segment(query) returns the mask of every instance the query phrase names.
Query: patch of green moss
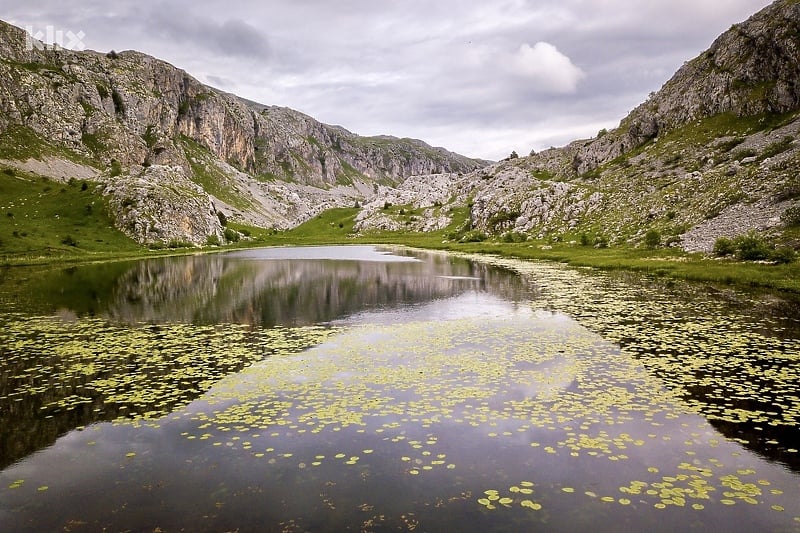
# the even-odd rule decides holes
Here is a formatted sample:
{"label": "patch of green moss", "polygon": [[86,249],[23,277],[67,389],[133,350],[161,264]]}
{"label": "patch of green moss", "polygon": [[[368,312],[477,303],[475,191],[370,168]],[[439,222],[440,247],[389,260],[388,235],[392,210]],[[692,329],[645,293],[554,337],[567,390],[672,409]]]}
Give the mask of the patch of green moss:
{"label": "patch of green moss", "polygon": [[41,160],[46,157],[57,157],[66,159],[76,163],[94,167],[98,166],[97,162],[73,151],[63,146],[56,145],[43,138],[32,129],[26,126],[16,125],[11,125],[0,134],[0,157],[11,160],[24,161],[30,159]]}
{"label": "patch of green moss", "polygon": [[366,177],[348,163],[346,161],[340,160],[342,165],[342,171],[336,175],[336,183],[340,185],[352,185],[354,182],[354,180],[362,180]]}

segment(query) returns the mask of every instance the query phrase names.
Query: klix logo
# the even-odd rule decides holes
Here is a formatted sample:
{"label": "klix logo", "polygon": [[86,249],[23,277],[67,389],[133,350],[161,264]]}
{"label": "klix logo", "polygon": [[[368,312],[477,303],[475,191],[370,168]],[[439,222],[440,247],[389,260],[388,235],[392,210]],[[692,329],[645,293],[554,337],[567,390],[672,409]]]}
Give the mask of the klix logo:
{"label": "klix logo", "polygon": [[85,45],[82,40],[86,34],[82,31],[74,32],[70,30],[63,30],[57,29],[51,25],[47,25],[43,31],[32,26],[26,26],[26,50],[30,51],[35,50],[59,50],[63,49],[77,51],[84,51]]}

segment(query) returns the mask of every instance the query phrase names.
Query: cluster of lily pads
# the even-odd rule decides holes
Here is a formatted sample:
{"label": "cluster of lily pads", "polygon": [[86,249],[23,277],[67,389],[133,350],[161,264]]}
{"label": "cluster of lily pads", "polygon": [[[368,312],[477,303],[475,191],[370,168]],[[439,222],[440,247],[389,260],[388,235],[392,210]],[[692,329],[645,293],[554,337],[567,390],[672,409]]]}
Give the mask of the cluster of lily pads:
{"label": "cluster of lily pads", "polygon": [[[780,437],[797,430],[800,416],[800,339],[791,334],[775,335],[769,317],[742,317],[714,298],[669,294],[665,287],[550,265],[495,258],[480,258],[494,265],[517,270],[532,285],[534,297],[508,316],[459,318],[361,326],[257,329],[235,325],[213,326],[175,325],[124,327],[89,318],[67,323],[51,318],[4,314],[0,330],[3,372],[8,378],[0,403],[36,398],[42,415],[72,410],[84,405],[117,406],[119,424],[133,423],[159,427],[165,414],[177,412],[193,426],[181,435],[196,446],[209,446],[270,468],[296,468],[295,474],[357,472],[366,477],[377,470],[394,472],[410,483],[440,483],[444,490],[470,493],[482,512],[546,512],[559,498],[634,508],[686,509],[700,514],[715,506],[748,505],[800,514],[787,489],[798,484],[791,474],[776,481],[750,467],[742,468],[735,443],[779,449],[783,457],[798,456],[796,442]],[[571,463],[595,469],[604,476],[599,487],[570,480],[546,483],[539,467]],[[709,430],[708,420],[755,430],[765,438],[741,432],[725,436]],[[514,457],[514,478],[500,477],[492,460],[504,465]]]}

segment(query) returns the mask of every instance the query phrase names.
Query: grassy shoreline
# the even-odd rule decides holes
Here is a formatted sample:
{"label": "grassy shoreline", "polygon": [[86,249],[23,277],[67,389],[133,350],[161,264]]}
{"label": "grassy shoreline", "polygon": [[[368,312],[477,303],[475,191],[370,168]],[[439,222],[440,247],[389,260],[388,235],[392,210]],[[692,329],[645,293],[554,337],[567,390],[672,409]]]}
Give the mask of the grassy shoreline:
{"label": "grassy shoreline", "polygon": [[525,260],[538,260],[556,262],[576,267],[586,267],[607,270],[627,270],[661,278],[702,282],[747,288],[762,288],[800,295],[800,263],[777,265],[710,258],[701,254],[690,254],[671,248],[646,249],[623,246],[600,248],[564,243],[548,243],[537,241],[518,243],[503,243],[492,241],[469,243],[450,242],[445,239],[446,230],[427,234],[380,232],[354,236],[352,232],[356,209],[344,209],[330,210],[292,230],[280,232],[234,225],[238,229],[246,228],[253,238],[224,246],[154,250],[143,248],[104,252],[86,251],[75,248],[55,254],[25,254],[3,256],[0,264],[5,268],[20,266],[55,266],[213,253],[256,247],[349,244],[398,245],[422,249],[494,255]]}

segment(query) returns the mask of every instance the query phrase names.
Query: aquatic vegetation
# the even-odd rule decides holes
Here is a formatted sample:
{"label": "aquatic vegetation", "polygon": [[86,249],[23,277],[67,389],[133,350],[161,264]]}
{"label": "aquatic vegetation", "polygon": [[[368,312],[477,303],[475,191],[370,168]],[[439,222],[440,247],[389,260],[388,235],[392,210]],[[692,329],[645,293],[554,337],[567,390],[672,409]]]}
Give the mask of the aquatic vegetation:
{"label": "aquatic vegetation", "polygon": [[[252,332],[248,326],[237,325],[199,326],[188,324],[142,325],[135,327],[117,326],[102,319],[63,320],[57,317],[33,317],[10,313],[0,316],[0,368],[4,377],[0,385],[0,406],[26,405],[23,412],[3,408],[0,412],[0,435],[8,447],[27,454],[74,425],[76,414],[82,425],[98,420],[112,420],[119,417],[133,419],[157,419],[189,403],[222,378],[266,357],[295,353],[323,341],[337,331],[326,327],[274,328]],[[53,429],[38,434],[16,431],[22,424],[21,415],[42,421]],[[3,455],[2,463],[7,464],[16,457]]]}
{"label": "aquatic vegetation", "polygon": [[[401,311],[379,311],[337,324],[302,328],[176,324],[125,326],[87,317],[70,321],[8,313],[0,319],[0,363],[9,378],[0,395],[0,405],[32,407],[32,419],[80,414],[83,425],[50,448],[0,473],[0,511],[32,501],[55,508],[69,507],[86,469],[93,473],[93,490],[117,494],[95,509],[98,524],[134,523],[139,529],[194,527],[225,530],[254,524],[287,530],[360,528],[478,530],[582,529],[625,523],[644,529],[671,524],[753,529],[796,528],[800,520],[797,436],[800,411],[800,341],[790,317],[742,311],[762,304],[739,293],[725,300],[704,293],[703,289],[549,265],[481,256],[487,289]],[[182,491],[194,486],[192,510],[178,522],[156,505],[144,521],[126,506],[145,488],[173,481]],[[525,299],[515,284],[511,291],[508,272],[515,271],[530,289]],[[68,455],[57,479],[47,466]]]}

